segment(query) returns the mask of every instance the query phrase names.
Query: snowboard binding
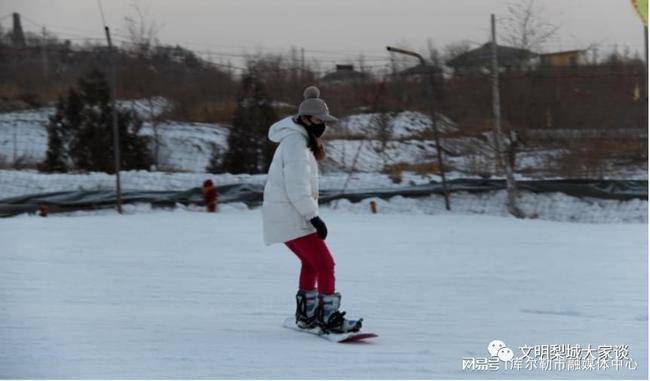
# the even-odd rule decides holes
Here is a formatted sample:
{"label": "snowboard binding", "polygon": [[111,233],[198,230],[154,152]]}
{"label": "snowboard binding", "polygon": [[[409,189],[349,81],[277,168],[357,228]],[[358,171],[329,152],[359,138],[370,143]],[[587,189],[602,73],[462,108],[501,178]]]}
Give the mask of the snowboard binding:
{"label": "snowboard binding", "polygon": [[363,319],[355,320],[349,320],[345,318],[346,311],[339,311],[341,296],[338,292],[331,295],[319,295],[318,302],[319,300],[315,315],[319,326],[323,333],[329,334],[330,333],[340,334],[344,333],[357,332],[361,329],[362,325]]}
{"label": "snowboard binding", "polygon": [[332,313],[326,323],[325,321],[319,320],[318,323],[321,329],[325,333],[332,333],[339,334],[344,333],[357,332],[361,329],[363,320],[362,317],[358,320],[353,321],[345,319],[344,316],[347,313],[336,311]]}

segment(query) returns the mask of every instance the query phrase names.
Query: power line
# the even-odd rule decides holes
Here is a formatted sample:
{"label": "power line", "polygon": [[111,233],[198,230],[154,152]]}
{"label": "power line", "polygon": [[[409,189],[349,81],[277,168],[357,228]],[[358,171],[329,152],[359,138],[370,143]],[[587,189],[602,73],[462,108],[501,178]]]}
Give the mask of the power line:
{"label": "power line", "polygon": [[98,6],[99,9],[102,22],[102,24],[105,28],[106,26],[106,22],[103,7],[101,3],[101,0],[97,0]]}
{"label": "power line", "polygon": [[37,22],[28,17],[23,14],[20,14],[20,18],[25,21],[39,28],[45,27],[45,25]]}
{"label": "power line", "polygon": [[[305,58],[321,63],[357,63],[364,68],[384,68],[389,66],[394,60],[389,56],[367,55],[363,53],[340,49],[333,50],[323,49],[303,49],[311,55]],[[286,55],[286,51],[272,50],[272,48],[256,47],[257,52],[253,53],[229,51],[221,48],[228,46],[232,48],[245,50],[251,48],[241,45],[206,44],[204,43],[187,41],[176,44],[180,46],[194,46],[199,47],[203,49],[188,49],[196,54],[204,60],[215,64],[211,57],[217,57],[225,59],[234,59],[239,61],[255,59],[259,55],[269,54]],[[30,24],[39,28],[44,28],[53,33],[67,37],[71,40],[86,41],[101,41],[103,38],[85,29],[71,27],[60,25],[46,25],[31,18],[21,14],[22,18]],[[121,33],[112,33],[117,37],[116,41],[124,45],[137,45],[132,42],[132,37]],[[614,47],[618,49],[623,49],[641,45],[633,44],[596,44],[596,48]],[[564,49],[569,47],[565,44],[547,43],[540,45],[546,47],[560,47]],[[486,43],[470,40],[464,40],[460,43],[465,43],[469,45],[482,45]],[[102,21],[105,22],[105,16],[101,7],[101,0],[98,0]],[[0,19],[11,17],[12,13],[1,17]],[[75,30],[85,34],[69,32]],[[210,47],[222,47],[216,50]],[[242,66],[237,70],[245,70]]]}
{"label": "power line", "polygon": [[247,71],[249,69],[247,68],[235,65],[230,64],[226,64],[212,61],[206,60],[204,60],[208,63],[212,65],[229,69],[231,69],[243,71]]}
{"label": "power line", "polygon": [[[80,39],[95,40],[100,40],[104,38],[94,35],[89,36],[60,30],[63,29],[78,30],[82,32],[90,32],[90,31],[77,28],[71,28],[59,25],[46,25],[21,15],[31,24],[39,28],[45,28],[51,32],[65,36],[75,37]],[[336,57],[332,56],[318,57],[311,57],[321,62],[353,62],[363,58],[363,62],[389,62],[391,58],[387,57],[367,56],[360,54],[357,58],[349,57]],[[262,53],[237,53],[229,51],[215,50],[208,49],[200,50],[192,49],[195,53],[212,55],[231,58],[240,58],[244,59],[254,57]],[[112,34],[123,39],[119,42],[128,42],[131,37],[126,35],[117,33]],[[306,52],[310,52],[318,54],[324,54],[334,51],[316,50],[306,50]],[[183,45],[206,46],[199,43],[189,43],[187,42]]]}
{"label": "power line", "polygon": [[[258,56],[257,54],[236,53],[219,51],[211,50],[193,50],[196,54],[201,54],[217,56],[232,58],[252,58]],[[316,59],[320,62],[355,62],[359,61],[368,62],[391,62],[389,57],[378,59],[365,59],[365,56],[362,60],[350,58],[346,59],[342,58],[332,58],[310,57]]]}
{"label": "power line", "polygon": [[[168,44],[174,44],[200,47],[204,49],[215,48],[242,49],[250,49],[256,51],[269,51],[276,52],[282,49],[279,49],[266,47],[237,45],[219,44],[189,41],[185,40],[169,40]],[[380,58],[384,56],[369,55],[355,51],[332,50],[314,49],[305,49],[305,53],[328,54],[334,56],[340,55],[344,56],[355,55],[363,55],[364,57],[375,58]],[[294,45],[293,48],[297,48]]]}
{"label": "power line", "polygon": [[87,33],[88,34],[94,34],[98,32],[96,30],[92,30],[80,28],[64,26],[62,25],[50,24],[50,25],[46,27],[49,29],[56,30],[60,29],[67,30],[75,32]]}
{"label": "power line", "polygon": [[[225,56],[242,57],[248,57],[252,55],[258,54],[262,51],[278,52],[279,49],[264,47],[255,47],[240,45],[214,44],[201,42],[173,40],[167,43],[170,44],[201,47],[204,50],[209,50],[214,47],[219,49],[211,54],[218,53]],[[314,55],[326,55],[319,60],[329,60],[330,62],[341,61],[349,61],[358,60],[360,56],[366,61],[383,62],[389,60],[384,55],[368,54],[358,51],[342,49],[305,49],[305,53],[310,53]],[[94,33],[84,29],[59,25],[46,25],[21,14],[22,18],[39,29],[44,27],[50,30],[66,29],[71,30],[75,30],[86,33]],[[590,47],[597,48],[640,48],[644,46],[643,44],[630,44],[624,43],[618,44],[614,43],[602,44],[590,44]],[[548,43],[539,44],[540,47],[551,47],[563,49],[586,50],[589,48],[581,48],[575,44],[565,43]],[[251,49],[259,52],[257,53],[234,53],[230,51],[224,51],[220,48],[240,49],[244,50]],[[470,45],[481,46],[489,42],[487,41],[479,41],[468,39],[460,41],[460,43],[466,43]],[[104,26],[105,26],[105,16],[101,5],[101,1],[97,0]],[[125,34],[112,33],[114,35],[129,39],[132,37]],[[0,20],[13,16],[12,14],[6,14],[0,18]]]}
{"label": "power line", "polygon": [[[356,61],[362,58],[366,62],[386,62],[391,59],[384,56],[370,55],[359,52],[344,50],[305,49],[305,52],[320,56],[315,58],[323,62],[339,62],[343,61],[352,62]],[[177,42],[178,45],[195,46],[200,47],[214,55],[243,58],[248,58],[255,55],[262,54],[261,51],[269,51],[273,48],[254,47],[259,52],[253,53],[225,51],[220,49],[216,50],[211,49],[211,47],[224,47],[228,46],[237,49],[249,49],[250,47],[239,45],[230,45],[208,44],[196,42],[187,41],[183,42]],[[44,27],[48,29],[59,33],[76,37],[84,37],[78,34],[60,31],[59,29],[75,30],[86,33],[93,33],[88,30],[59,25],[45,25],[26,16],[20,15],[31,24],[40,28]],[[638,44],[598,44],[594,46],[603,48],[610,47],[621,48],[638,47],[643,46]],[[566,44],[547,43],[539,45],[546,47],[558,47],[564,49],[571,48]],[[465,40],[462,42],[472,45],[483,45],[486,43],[470,40]],[[132,37],[125,34],[119,33],[112,33],[125,39],[129,39]],[[3,17],[12,16],[10,14]],[[278,52],[277,48],[274,52]]]}

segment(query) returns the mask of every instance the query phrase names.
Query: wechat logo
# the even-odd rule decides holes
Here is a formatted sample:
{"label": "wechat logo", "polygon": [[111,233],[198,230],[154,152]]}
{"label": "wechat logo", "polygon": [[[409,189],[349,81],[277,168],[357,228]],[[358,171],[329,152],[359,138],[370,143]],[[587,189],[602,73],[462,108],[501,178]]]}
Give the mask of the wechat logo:
{"label": "wechat logo", "polygon": [[511,349],[507,347],[503,341],[499,340],[492,340],[488,345],[488,351],[492,357],[496,356],[500,360],[506,362],[512,360],[514,355]]}

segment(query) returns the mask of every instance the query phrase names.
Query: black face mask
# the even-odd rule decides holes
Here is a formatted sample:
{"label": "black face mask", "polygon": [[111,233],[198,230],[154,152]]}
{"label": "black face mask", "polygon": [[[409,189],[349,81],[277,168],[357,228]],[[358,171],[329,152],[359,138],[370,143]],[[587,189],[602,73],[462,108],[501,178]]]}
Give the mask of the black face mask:
{"label": "black face mask", "polygon": [[313,124],[310,127],[310,129],[314,136],[318,137],[322,136],[326,128],[326,125],[323,123],[319,124],[315,124],[311,123]]}

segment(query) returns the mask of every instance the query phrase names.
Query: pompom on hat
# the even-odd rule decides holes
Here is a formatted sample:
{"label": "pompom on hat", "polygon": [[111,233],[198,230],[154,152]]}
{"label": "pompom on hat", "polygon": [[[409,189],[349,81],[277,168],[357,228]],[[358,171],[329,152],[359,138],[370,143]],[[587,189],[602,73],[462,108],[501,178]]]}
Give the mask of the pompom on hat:
{"label": "pompom on hat", "polygon": [[327,104],[320,98],[320,90],[315,86],[307,86],[303,93],[304,99],[299,107],[298,116],[314,116],[328,123],[335,123],[339,120],[330,114]]}

